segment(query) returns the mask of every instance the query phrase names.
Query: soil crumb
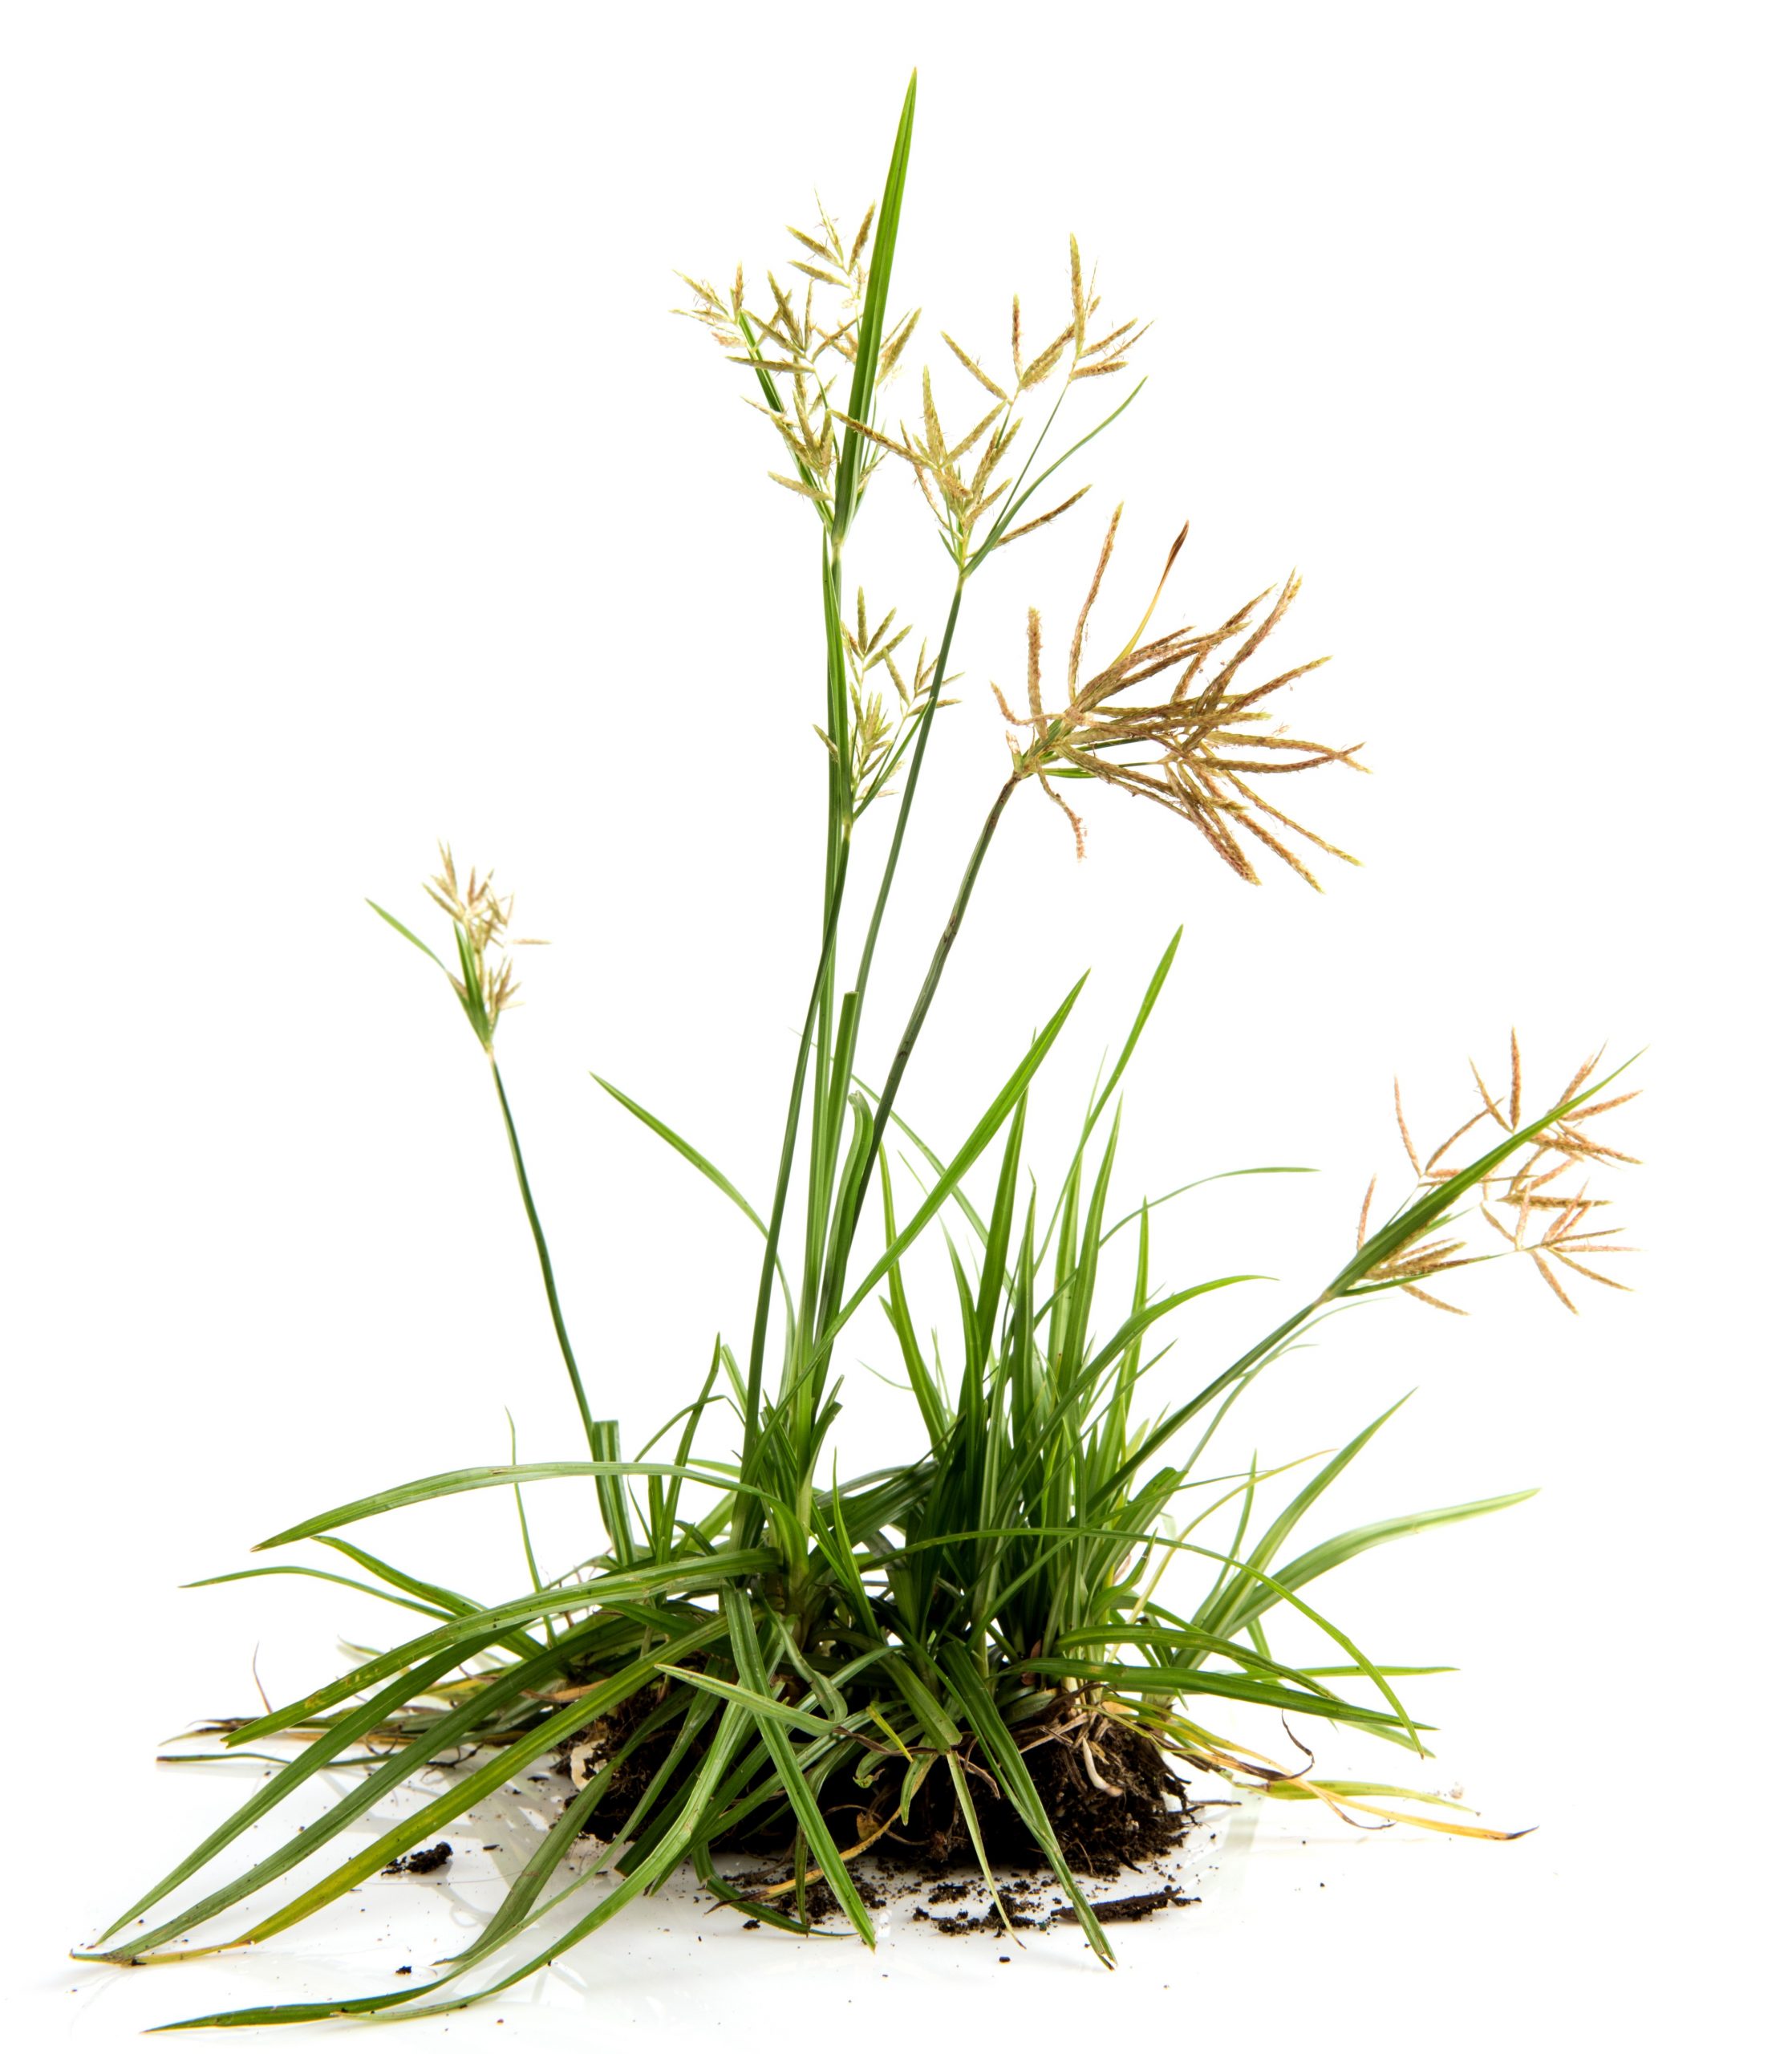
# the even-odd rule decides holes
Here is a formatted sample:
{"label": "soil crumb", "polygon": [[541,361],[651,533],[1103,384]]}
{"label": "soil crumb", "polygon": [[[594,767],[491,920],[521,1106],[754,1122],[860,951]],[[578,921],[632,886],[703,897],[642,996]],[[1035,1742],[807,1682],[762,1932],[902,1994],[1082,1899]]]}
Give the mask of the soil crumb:
{"label": "soil crumb", "polygon": [[[1172,1886],[1160,1890],[1091,1903],[1090,1908],[1097,1921],[1104,1925],[1139,1922],[1149,1917],[1158,1911],[1199,1902],[1181,1894]],[[1057,1922],[1076,1922],[1075,1910],[1067,1906],[1058,1910],[1053,1915]]]}
{"label": "soil crumb", "polygon": [[426,1874],[448,1866],[454,1857],[452,1845],[444,1840],[427,1849],[416,1850],[390,1863],[381,1873],[387,1876]]}

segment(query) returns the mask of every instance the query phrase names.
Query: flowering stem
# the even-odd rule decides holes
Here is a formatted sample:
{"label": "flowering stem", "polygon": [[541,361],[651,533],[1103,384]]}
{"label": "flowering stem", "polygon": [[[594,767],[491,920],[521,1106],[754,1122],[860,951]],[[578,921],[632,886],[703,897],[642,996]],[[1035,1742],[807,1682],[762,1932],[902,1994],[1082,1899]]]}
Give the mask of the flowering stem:
{"label": "flowering stem", "polygon": [[561,1307],[550,1256],[529,1183],[514,1121],[495,1055],[488,1046],[487,1052],[517,1182],[538,1259],[543,1284],[556,1336],[576,1401],[586,1443],[594,1460],[598,1459],[598,1431],[592,1415]]}
{"label": "flowering stem", "polygon": [[[830,977],[847,867],[843,850],[830,895],[820,957],[798,1045],[776,1182],[768,1221],[748,1371],[741,1471],[742,1482],[749,1480],[760,1431],[760,1402],[771,1299],[780,1232],[801,1121],[809,1052],[815,1031],[824,989]],[[762,1516],[758,1501],[743,1492],[737,1501],[735,1525],[736,1545],[750,1545]]]}
{"label": "flowering stem", "polygon": [[922,983],[876,1106],[869,1143],[857,1175],[856,1185],[842,1210],[839,1232],[832,1250],[825,1300],[825,1316],[830,1321],[838,1309],[850,1245],[898,1091],[943,976],[944,968],[959,933],[984,859],[1008,802],[1020,778],[1012,773],[999,790],[972,850],[949,915]]}

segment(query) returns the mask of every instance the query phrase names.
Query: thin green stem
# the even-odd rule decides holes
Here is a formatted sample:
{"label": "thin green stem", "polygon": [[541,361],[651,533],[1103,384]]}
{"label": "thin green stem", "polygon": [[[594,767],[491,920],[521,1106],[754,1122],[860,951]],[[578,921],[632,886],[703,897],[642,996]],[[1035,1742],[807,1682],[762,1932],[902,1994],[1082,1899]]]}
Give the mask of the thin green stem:
{"label": "thin green stem", "polygon": [[829,1269],[824,1303],[829,1319],[837,1311],[850,1245],[898,1089],[943,976],[945,966],[960,930],[983,862],[1019,777],[1011,773],[997,795],[973,848],[953,905],[920,988],[878,1101],[867,1149],[853,1188],[842,1210],[837,1237],[829,1255]]}
{"label": "thin green stem", "polygon": [[[918,727],[892,837],[862,948],[857,979],[843,1010],[837,1055],[839,1089],[825,1099],[817,1083],[816,1119],[819,1128],[831,1098],[836,1107],[822,1147],[812,1151],[809,1243],[805,1265],[804,1318],[800,1331],[808,1346],[821,1330],[834,1309],[825,1299],[826,1227],[833,1209],[833,1178],[837,1161],[838,1139],[864,1015],[866,996],[883,919],[902,850],[961,607],[966,578],[962,572],[955,582],[925,708]],[[874,1147],[862,1168],[853,1204],[854,1218],[862,1201],[866,1180],[877,1157]],[[825,1041],[818,1044],[817,1064],[829,1058]],[[834,599],[834,624],[837,627],[837,587]]]}
{"label": "thin green stem", "polygon": [[[768,1220],[745,1389],[741,1481],[749,1482],[760,1435],[764,1364],[776,1255],[801,1122],[808,1059],[825,982],[831,971],[846,873],[845,859],[839,865],[827,913],[820,957],[798,1045],[776,1180]],[[737,1535],[756,1532],[763,1518],[756,1500],[743,1493],[737,1504],[734,1523]]]}
{"label": "thin green stem", "polygon": [[549,1252],[529,1183],[513,1118],[495,1055],[488,1046],[487,1053],[504,1122],[513,1163],[538,1259],[541,1277],[556,1337],[577,1403],[587,1447],[595,1459],[596,1429],[562,1309]]}
{"label": "thin green stem", "polygon": [[923,765],[931,725],[943,687],[967,580],[962,573],[955,583],[929,691],[928,702],[918,728],[907,777],[904,781],[897,820],[873,911],[868,923],[854,988],[859,998],[861,1017],[884,914],[902,850],[914,798]]}
{"label": "thin green stem", "polygon": [[[835,945],[831,936],[822,953],[815,1015],[812,1025],[816,1046],[800,1330],[806,1333],[815,1309],[815,1294],[825,1251],[825,1236],[837,1147],[837,1121],[832,1116],[836,1082],[832,1062],[835,1032]],[[824,897],[824,930],[844,877],[851,824],[848,765],[851,740],[842,619],[841,611],[841,567],[840,548],[829,537],[823,539],[822,588],[827,672],[826,710],[829,753]]]}

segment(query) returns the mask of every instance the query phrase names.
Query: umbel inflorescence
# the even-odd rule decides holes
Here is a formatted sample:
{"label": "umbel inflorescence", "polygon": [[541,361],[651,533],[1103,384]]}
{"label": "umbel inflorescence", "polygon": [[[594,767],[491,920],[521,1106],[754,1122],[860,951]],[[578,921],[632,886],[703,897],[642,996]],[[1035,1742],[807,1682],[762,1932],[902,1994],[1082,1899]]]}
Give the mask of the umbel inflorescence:
{"label": "umbel inflorescence", "polygon": [[[1356,1731],[1424,1759],[1430,1745],[1403,1693],[1428,1670],[1384,1668],[1322,1609],[1325,1576],[1388,1539],[1505,1508],[1523,1491],[1296,1539],[1327,1491],[1393,1415],[1385,1411],[1342,1449],[1270,1468],[1217,1439],[1253,1383],[1342,1307],[1397,1293],[1453,1312],[1470,1267],[1502,1256],[1535,1267],[1566,1305],[1582,1280],[1615,1285],[1601,1179],[1632,1159],[1602,1136],[1628,1093],[1585,1064],[1545,1103],[1527,1091],[1518,1052],[1441,1146],[1421,1153],[1396,1098],[1412,1187],[1377,1216],[1372,1183],[1336,1273],[1230,1360],[1215,1353],[1203,1301],[1266,1285],[1237,1275],[1158,1284],[1152,1228],[1170,1201],[1122,1195],[1118,1094],[1178,951],[1173,937],[1054,1176],[1029,1159],[1028,1106],[1084,983],[1081,977],[1021,1051],[963,1050],[987,1102],[955,1143],[902,1095],[908,1066],[963,936],[1004,946],[975,893],[1011,795],[1036,782],[1084,845],[1086,788],[1104,785],[1175,815],[1237,879],[1347,855],[1287,809],[1287,778],[1360,765],[1358,749],[1289,733],[1278,709],[1315,661],[1278,668],[1267,651],[1299,587],[1292,576],[1207,627],[1157,625],[1188,530],[1111,631],[1100,604],[1117,569],[1116,509],[1058,668],[1038,609],[1026,615],[1024,672],[994,682],[1008,759],[950,897],[905,857],[961,615],[991,555],[1072,514],[1090,486],[1060,476],[1138,396],[1124,384],[1144,327],[1110,319],[1073,237],[1062,320],[1030,342],[1015,299],[997,368],[942,330],[943,403],[930,365],[894,406],[921,321],[890,302],[915,109],[911,82],[882,199],[847,229],[822,210],[761,288],[687,280],[694,316],[721,346],[772,440],[780,507],[820,541],[821,660],[812,708],[786,709],[816,791],[823,917],[813,956],[789,973],[801,1015],[776,1161],[744,1183],[615,1083],[602,1088],[742,1215],[760,1253],[752,1301],[721,1305],[706,1361],[581,1370],[497,1057],[497,1026],[517,1001],[511,899],[448,851],[427,890],[452,940],[444,954],[385,912],[445,977],[489,1063],[549,1318],[577,1415],[578,1437],[554,1459],[487,1463],[399,1485],[289,1525],[263,1548],[326,1547],[417,1626],[297,1700],[205,1729],[224,1749],[282,1747],[279,1764],[215,1832],[120,1917],[83,1958],[128,1963],[269,1941],[418,1847],[469,1830],[472,1808],[545,1760],[573,1770],[566,1799],[487,1926],[434,1975],[399,1990],[214,2012],[186,2025],[272,2024],[339,2015],[427,2016],[515,1985],[686,1869],[768,1933],[810,1930],[820,1886],[868,1944],[876,1937],[853,1866],[871,1849],[979,1870],[1004,1921],[996,1869],[1016,1858],[1047,1863],[1097,1963],[1114,1959],[1080,1873],[1106,1850],[1170,1846],[1210,1790],[1243,1784],[1376,1824],[1397,1817],[1481,1840],[1510,1837],[1418,1788],[1336,1779],[1275,1760],[1280,1731]],[[344,1537],[344,1529],[418,1504],[494,1488],[515,1492],[523,1545],[506,1597],[469,1596]],[[845,572],[864,494],[879,476],[898,481],[942,549],[938,628],[922,635]],[[837,1429],[864,1360],[912,1394],[910,1438],[872,1473],[840,1476]],[[540,1564],[525,1494],[550,1484],[589,1493],[587,1544],[570,1565]],[[942,923],[918,987],[889,1005],[878,975],[886,917]],[[233,1872],[232,1845],[281,1802],[322,1789],[326,1808],[272,1854]],[[601,1416],[589,1394],[673,1386],[663,1424]],[[447,1777],[397,1826],[367,1826],[386,1794],[442,1764]],[[707,1288],[702,1243],[682,1222],[674,1260],[682,1293]],[[915,1251],[943,1242],[951,1293],[935,1305]],[[1206,861],[1189,866],[1192,892],[1225,885]],[[313,1855],[324,1872],[301,1887],[283,1878]]]}

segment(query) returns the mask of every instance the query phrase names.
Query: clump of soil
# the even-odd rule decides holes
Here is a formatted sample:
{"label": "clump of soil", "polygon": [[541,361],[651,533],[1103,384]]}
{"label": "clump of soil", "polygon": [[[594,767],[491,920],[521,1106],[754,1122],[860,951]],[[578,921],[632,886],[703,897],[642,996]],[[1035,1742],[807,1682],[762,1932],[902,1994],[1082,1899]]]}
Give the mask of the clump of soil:
{"label": "clump of soil", "polygon": [[[1032,1776],[1070,1866],[1080,1874],[1105,1881],[1159,1861],[1180,1844],[1194,1816],[1184,1799],[1184,1784],[1151,1739],[1131,1726],[1101,1718],[1056,1727],[1048,1723],[1017,1734]],[[619,1833],[671,1747],[677,1722],[649,1733],[624,1755],[622,1751],[655,1707],[646,1692],[606,1714],[570,1745],[561,1763],[581,1784],[614,1758],[612,1783],[587,1820],[586,1833],[607,1841]],[[892,1875],[891,1862],[943,1877],[928,1894],[928,1906],[963,1904],[981,1885],[950,1877],[975,1869],[975,1854],[950,1778],[936,1772],[916,1792],[907,1822],[894,1825],[877,1843],[880,1872]],[[1041,1926],[1076,1916],[1060,1902],[1042,1907],[1036,1894],[1048,1866],[1023,1821],[973,1756],[967,1780],[991,1865],[1012,1875],[1001,1901],[1015,1926]],[[1097,1903],[1093,1908],[1104,1923],[1131,1922],[1187,1901],[1170,1886]],[[914,1914],[944,1933],[1003,1930],[1001,1910],[993,1903],[983,1912],[939,1916],[918,1905]],[[854,1811],[880,1816],[895,1804],[898,1784],[894,1772],[887,1783],[853,1792]],[[805,1914],[817,1922],[838,1911],[833,1892],[819,1879],[805,1890]],[[749,1825],[732,1850],[764,1855],[776,1851]],[[861,1861],[854,1874],[867,1905],[885,1902]],[[760,1888],[789,1879],[789,1866],[757,1881]],[[788,1907],[794,1895],[786,1889],[776,1901]]]}
{"label": "clump of soil", "polygon": [[[1156,1746],[1135,1729],[1112,1720],[1100,1719],[1068,1736],[1019,1735],[1031,1775],[1068,1863],[1080,1873],[1107,1880],[1174,1850],[1192,1821],[1183,1800],[1183,1784]],[[907,1825],[893,1828],[888,1839],[899,1841],[920,1865],[932,1870],[963,1866],[975,1858],[951,1781],[930,1775],[916,1794]],[[992,1864],[1031,1874],[1044,1870],[1045,1861],[1021,1819],[991,1784],[975,1775],[968,1779],[984,1846]]]}
{"label": "clump of soil", "polygon": [[385,1867],[381,1873],[387,1877],[405,1874],[420,1875],[434,1872],[448,1865],[453,1857],[453,1849],[449,1842],[442,1841],[427,1849],[418,1849],[399,1857]]}
{"label": "clump of soil", "polygon": [[[1166,1887],[1159,1890],[1092,1903],[1090,1908],[1097,1921],[1104,1925],[1142,1921],[1159,1910],[1195,1902],[1171,1887]],[[1076,1914],[1069,1908],[1060,1908],[1053,1915],[1058,1922],[1073,1922]]]}
{"label": "clump of soil", "polygon": [[667,1722],[624,1753],[627,1743],[657,1708],[652,1693],[643,1691],[598,1719],[562,1751],[557,1765],[581,1788],[614,1758],[614,1766],[609,1786],[586,1819],[582,1834],[607,1843],[624,1829],[670,1752],[679,1727],[676,1719]]}

